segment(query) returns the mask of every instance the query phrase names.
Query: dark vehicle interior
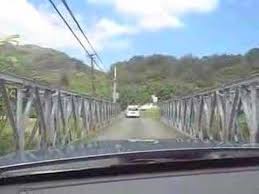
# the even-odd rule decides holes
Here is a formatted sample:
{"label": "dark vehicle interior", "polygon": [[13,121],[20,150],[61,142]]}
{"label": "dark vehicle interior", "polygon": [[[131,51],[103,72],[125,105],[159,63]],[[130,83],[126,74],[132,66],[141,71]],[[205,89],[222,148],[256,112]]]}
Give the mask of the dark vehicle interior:
{"label": "dark vehicle interior", "polygon": [[[31,163],[22,163],[15,165],[2,167],[0,170],[0,193],[18,193],[39,194],[44,193],[48,194],[71,193],[75,194],[80,193],[88,193],[93,194],[104,193],[150,193],[154,194],[159,192],[164,194],[179,193],[224,193],[236,194],[240,193],[257,193],[257,181],[259,177],[258,167],[259,153],[258,148],[225,146],[219,148],[210,146],[201,148],[200,143],[190,142],[194,149],[166,149],[160,150],[156,148],[163,144],[171,147],[173,140],[165,142],[161,141],[153,144],[154,150],[152,151],[144,150],[147,143],[139,142],[137,144],[142,151],[135,152],[127,152],[127,150],[113,154],[81,156],[68,157],[67,159],[48,159],[44,161],[35,161]],[[98,145],[99,150],[106,149],[115,142],[107,142],[106,144]],[[120,142],[116,143],[121,145],[122,151],[124,147],[130,148],[130,142]],[[152,147],[149,142],[148,148]],[[112,146],[110,146],[110,151],[112,150]],[[75,151],[79,152],[79,148]],[[64,152],[64,155],[69,152]]]}

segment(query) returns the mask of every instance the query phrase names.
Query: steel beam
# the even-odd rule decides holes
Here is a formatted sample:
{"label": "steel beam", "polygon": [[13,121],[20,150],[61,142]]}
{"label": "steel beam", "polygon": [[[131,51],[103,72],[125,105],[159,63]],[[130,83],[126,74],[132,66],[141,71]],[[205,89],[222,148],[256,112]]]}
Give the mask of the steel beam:
{"label": "steel beam", "polygon": [[[190,95],[180,97],[176,97],[170,100],[160,103],[162,121],[166,124],[194,138],[199,138],[204,141],[210,140],[224,142],[259,143],[259,76],[253,76],[247,79],[235,81],[220,87]],[[243,134],[248,134],[248,137],[247,137]]]}
{"label": "steel beam", "polygon": [[[0,73],[0,99],[5,108],[1,108],[1,115],[6,115],[9,121],[9,123],[13,137],[13,144],[17,152],[23,152],[28,147],[34,146],[34,150],[39,148],[44,150],[53,147],[63,146],[72,143],[81,139],[83,141],[85,136],[87,136],[89,131],[105,125],[112,119],[119,114],[119,106],[106,99],[99,99],[85,94],[81,94],[41,84],[35,81],[7,74]],[[9,92],[10,88],[16,91],[14,95]]]}

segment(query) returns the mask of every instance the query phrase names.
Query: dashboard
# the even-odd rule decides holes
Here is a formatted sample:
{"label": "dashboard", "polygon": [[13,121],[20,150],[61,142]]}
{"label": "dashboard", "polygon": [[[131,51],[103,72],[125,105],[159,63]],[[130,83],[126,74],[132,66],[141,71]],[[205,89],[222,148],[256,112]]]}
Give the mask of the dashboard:
{"label": "dashboard", "polygon": [[[0,161],[0,189],[0,194],[79,194],[83,193],[90,194],[225,194],[255,194],[259,193],[259,148],[224,147],[204,148],[200,148],[152,150],[143,151],[118,153],[102,155],[91,155],[75,156],[73,157],[64,155],[63,159],[40,161],[35,160],[34,162],[8,165],[14,160],[10,158]],[[109,144],[105,143],[101,148],[109,148]],[[142,143],[134,143],[134,146],[139,145],[143,146]],[[90,148],[86,149],[89,153]],[[154,144],[156,147],[160,144]]]}
{"label": "dashboard", "polygon": [[222,193],[231,194],[257,194],[259,190],[259,186],[258,182],[259,178],[259,168],[255,167],[251,167],[247,168],[237,168],[229,170],[224,169],[208,170],[197,170],[181,172],[163,173],[152,173],[135,175],[115,176],[102,178],[61,180],[57,181],[50,181],[9,185],[0,187],[0,194],[12,194],[16,193],[21,194],[78,194],[82,193],[91,194],[197,194],[224,194]]}

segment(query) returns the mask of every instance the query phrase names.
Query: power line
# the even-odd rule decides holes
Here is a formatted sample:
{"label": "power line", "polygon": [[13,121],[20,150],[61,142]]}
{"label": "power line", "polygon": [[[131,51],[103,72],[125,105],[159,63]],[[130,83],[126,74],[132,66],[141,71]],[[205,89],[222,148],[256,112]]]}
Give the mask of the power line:
{"label": "power line", "polygon": [[[89,52],[81,41],[72,28],[68,23],[67,21],[59,10],[55,4],[52,0],[48,0],[51,4],[62,20],[65,24],[76,39],[79,43],[83,49],[86,53],[88,57],[92,60],[91,58],[93,58],[93,55],[89,54],[91,53]],[[94,61],[95,63],[100,70],[104,71],[104,69],[99,66],[96,62],[94,59]]]}
{"label": "power line", "polygon": [[61,18],[70,31],[76,39],[87,54],[90,58],[91,54],[89,52],[80,40],[76,34],[66,20],[56,6],[52,0],[48,0],[51,4],[55,10]]}
{"label": "power line", "polygon": [[93,54],[90,54],[90,53],[85,46],[81,41],[75,32],[69,24],[65,18],[59,10],[53,1],[54,0],[49,0],[49,1],[62,20],[79,43],[80,45],[86,53],[88,57],[89,57],[91,61],[92,77],[92,91],[95,96],[95,76],[93,75],[94,73],[94,63],[101,71],[105,72],[104,68],[100,67],[98,63],[96,62],[95,57],[95,55],[102,64],[104,64],[103,63],[100,57],[96,51],[88,38],[82,29],[79,23],[76,19],[72,11],[69,7],[65,0],[62,0],[63,3],[70,15],[73,19],[80,31],[90,46],[93,52]]}
{"label": "power line", "polygon": [[84,31],[81,27],[79,23],[75,17],[75,14],[74,16],[73,12],[67,3],[66,0],[61,0],[63,4],[69,13],[72,18],[76,24],[78,28],[83,35],[86,40],[90,46],[93,51],[95,55],[102,64],[103,64],[102,60],[96,51],[91,42],[87,36]]}
{"label": "power line", "polygon": [[95,61],[94,59],[94,55],[90,54],[89,52],[81,41],[72,28],[68,23],[64,17],[55,4],[52,0],[49,0],[49,1],[62,20],[66,25],[70,31],[79,43],[86,53],[89,58],[90,58],[91,62],[91,66],[92,82],[92,92],[94,96],[95,94],[95,82],[94,77],[95,79],[94,72],[94,65]]}
{"label": "power line", "polygon": [[100,66],[99,65],[95,60],[94,56],[95,56],[97,55],[93,54],[91,56],[92,59],[90,60],[94,60],[93,61],[98,68],[105,72],[104,70],[105,69]]}

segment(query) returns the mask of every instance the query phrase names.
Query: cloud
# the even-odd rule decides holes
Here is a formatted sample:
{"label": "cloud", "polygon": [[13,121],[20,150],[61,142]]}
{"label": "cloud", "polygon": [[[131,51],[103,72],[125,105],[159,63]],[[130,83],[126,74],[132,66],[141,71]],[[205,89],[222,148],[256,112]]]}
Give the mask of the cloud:
{"label": "cloud", "polygon": [[[126,35],[131,35],[136,33],[136,31],[132,28],[130,26],[119,24],[113,21],[106,18],[100,18],[96,24],[95,25],[91,33],[89,34],[92,34],[91,39],[95,44],[96,47],[100,49],[109,48],[119,48],[121,49],[123,45],[124,45],[126,49],[130,44],[128,39],[124,37],[128,36]],[[118,44],[118,46],[115,45]]]}
{"label": "cloud", "polygon": [[43,46],[48,46],[56,48],[62,48],[71,46],[71,43],[74,43],[74,41],[69,33],[64,26],[60,25],[51,17],[46,12],[38,10],[25,0],[11,0],[9,1],[2,1],[0,8],[0,19],[1,27],[0,31],[4,34],[8,35],[13,34],[19,34],[22,39],[22,43],[32,43],[37,44]]}
{"label": "cloud", "polygon": [[157,30],[165,28],[178,28],[183,26],[184,24],[180,17],[193,13],[207,13],[212,11],[218,7],[219,0],[87,0],[91,3],[99,5],[108,5],[112,7],[117,13],[125,17],[133,19],[137,28],[151,30]]}
{"label": "cloud", "polygon": [[130,34],[134,33],[134,29],[133,29],[129,26],[124,25],[124,26],[106,18],[101,18],[96,25],[96,30],[99,31],[97,30],[101,31],[107,35],[113,36],[113,35]]}
{"label": "cloud", "polygon": [[[1,2],[0,11],[0,35],[6,35],[19,34],[21,37],[21,44],[36,44],[41,46],[59,49],[64,51],[78,49],[81,53],[80,47],[71,33],[63,23],[52,8],[52,7],[44,4],[35,6],[27,0],[9,0]],[[112,44],[114,49],[116,46],[116,37],[130,33],[131,30],[128,26],[124,26],[105,18],[101,18],[97,23],[86,27],[82,21],[79,22],[82,24],[83,29],[88,29],[87,34],[94,45],[98,45],[95,48],[100,51]],[[68,13],[64,12],[64,8],[58,5],[68,19]],[[76,14],[77,18],[85,18],[79,14]],[[123,43],[118,42],[119,46],[121,47]],[[73,23],[71,19],[69,23]],[[127,45],[124,41],[125,47]],[[83,40],[82,36],[79,37]],[[83,52],[81,56],[84,56]]]}
{"label": "cloud", "polygon": [[[131,36],[146,31],[155,31],[167,28],[179,28],[185,25],[184,21],[182,20],[183,16],[194,13],[207,13],[213,11],[218,5],[218,0],[84,0],[99,6],[107,6],[112,13],[113,18],[120,17],[118,21],[105,16],[97,16],[91,21],[92,16],[85,13],[75,13],[83,28],[87,30],[87,34],[92,43],[99,52],[107,49],[116,50],[126,49],[131,47]],[[19,34],[21,38],[21,44],[36,44],[45,47],[49,47],[70,53],[73,49],[72,56],[77,56],[76,50],[82,54],[81,60],[86,58],[74,37],[71,34],[50,5],[45,3],[35,5],[28,0],[9,0],[1,2],[0,11],[0,35],[6,35]],[[60,3],[59,7],[66,18],[71,18]],[[73,25],[73,21],[69,19],[69,23]],[[87,17],[87,23],[83,20]],[[80,34],[80,39],[83,40],[83,38]]]}
{"label": "cloud", "polygon": [[152,16],[146,16],[140,19],[138,24],[140,29],[141,28],[148,30],[153,31],[164,28],[171,27],[177,28],[180,27],[184,26],[184,25],[177,17],[171,16],[164,14],[160,14],[159,17],[154,15]]}

